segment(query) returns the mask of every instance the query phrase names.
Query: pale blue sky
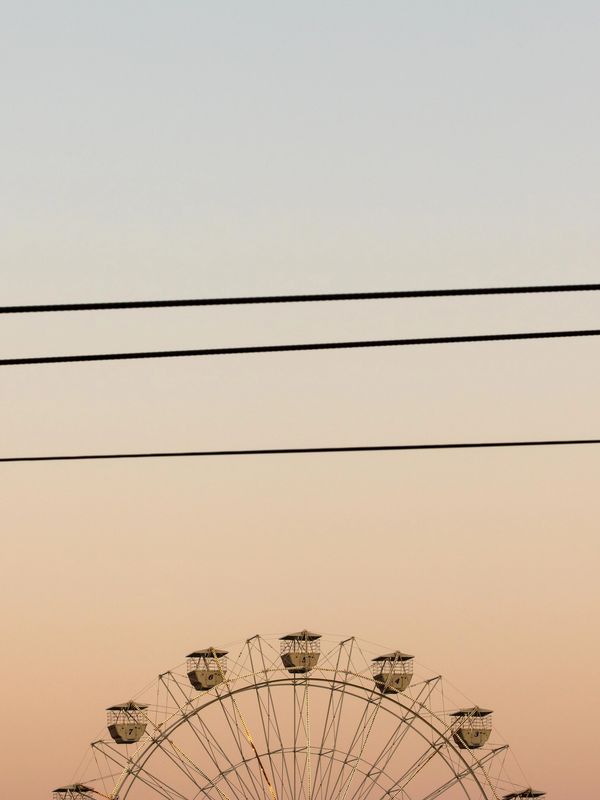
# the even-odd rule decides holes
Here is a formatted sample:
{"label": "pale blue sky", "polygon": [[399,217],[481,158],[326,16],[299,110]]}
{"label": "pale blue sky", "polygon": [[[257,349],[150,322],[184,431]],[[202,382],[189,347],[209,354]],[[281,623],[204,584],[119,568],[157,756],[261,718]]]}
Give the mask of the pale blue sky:
{"label": "pale blue sky", "polygon": [[586,279],[595,269],[600,168],[595,145],[600,137],[597,91],[600,8],[594,2],[381,2],[257,3],[126,2],[5,3],[2,24],[2,137],[4,294],[16,301],[187,293],[346,288],[539,280]]}

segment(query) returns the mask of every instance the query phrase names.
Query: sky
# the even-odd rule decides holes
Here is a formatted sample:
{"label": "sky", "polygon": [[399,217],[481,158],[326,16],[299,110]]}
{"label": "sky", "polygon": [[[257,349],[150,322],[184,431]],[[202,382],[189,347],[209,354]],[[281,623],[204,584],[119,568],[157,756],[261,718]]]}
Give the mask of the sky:
{"label": "sky", "polygon": [[[95,2],[0,2],[0,171],[0,303],[13,304],[315,292],[367,291],[599,281],[600,115],[597,102],[599,5],[581,0],[376,2]],[[130,696],[194,647],[307,626],[405,649],[488,708],[533,785],[547,790],[552,800],[591,796],[596,789],[594,740],[598,707],[599,450],[588,447],[535,450],[376,454],[168,461],[0,465],[3,726],[0,732],[3,794],[16,800],[34,800],[71,778],[109,703]],[[492,439],[598,437],[598,345],[592,339],[96,364],[1,368],[1,455],[81,452],[339,445]],[[216,308],[3,317],[0,321],[0,357],[89,352],[597,327],[600,298],[591,294]]]}

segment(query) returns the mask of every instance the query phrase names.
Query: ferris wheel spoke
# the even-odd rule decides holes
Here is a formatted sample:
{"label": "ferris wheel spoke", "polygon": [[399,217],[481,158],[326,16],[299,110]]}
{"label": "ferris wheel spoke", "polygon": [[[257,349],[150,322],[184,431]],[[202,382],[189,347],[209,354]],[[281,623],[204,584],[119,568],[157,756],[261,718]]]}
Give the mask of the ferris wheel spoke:
{"label": "ferris wheel spoke", "polygon": [[96,742],[91,746],[100,752],[108,762],[112,762],[121,769],[120,775],[122,776],[124,772],[129,774],[139,780],[155,792],[168,800],[178,797],[182,800],[186,800],[185,795],[181,794],[176,788],[154,775],[144,766],[138,764],[132,767],[127,759],[123,759],[122,754],[111,745],[105,742]]}
{"label": "ferris wheel spoke", "polygon": [[[373,773],[386,770],[388,765],[397,752],[402,742],[413,726],[414,722],[417,716],[413,711],[417,705],[421,707],[427,703],[441,679],[439,676],[423,682],[416,696],[412,698],[410,705],[394,730],[379,752],[375,757],[372,768]],[[364,800],[370,789],[367,785],[365,794],[365,785],[367,781],[367,775],[355,789],[349,800]]]}
{"label": "ferris wheel spoke", "polygon": [[[241,737],[239,736],[240,730],[254,754],[260,773],[259,784],[262,789],[262,796],[266,797],[265,790],[265,783],[268,790],[271,800],[277,800],[277,796],[275,790],[258,752],[255,741],[247,722],[236,700],[233,692],[229,691],[229,679],[225,677],[219,657],[213,649],[213,653],[223,685],[227,688],[229,697],[231,702],[236,729],[238,732],[238,745],[241,752]],[[221,703],[221,707],[225,711],[224,705],[222,701],[222,693],[218,691],[218,696]],[[253,774],[246,764],[249,774]],[[261,797],[261,792],[259,790],[257,797]]]}
{"label": "ferris wheel spoke", "polygon": [[[92,756],[97,768],[97,773],[102,784],[105,795],[108,795],[114,785],[115,780],[117,780],[122,772],[122,766],[117,774],[114,774],[110,771],[114,764],[108,759],[107,755],[94,745],[98,743],[92,743],[91,748]],[[106,773],[101,767],[98,758],[99,753],[103,756],[106,769]],[[111,782],[110,788],[107,782]]]}
{"label": "ferris wheel spoke", "polygon": [[[222,771],[220,777],[224,777],[227,773],[236,771],[247,762],[250,763],[254,760],[254,755],[250,756],[246,756],[238,762],[234,764],[226,770]],[[277,755],[282,753],[286,754],[292,751],[290,748],[283,749],[281,748],[277,748],[268,752],[264,752],[260,754],[261,758],[266,758],[270,755]]]}
{"label": "ferris wheel spoke", "polygon": [[[159,675],[159,680],[162,685],[169,696],[173,701],[178,709],[182,710],[190,705],[190,698],[188,693],[181,684],[177,677],[173,672],[169,671],[169,672]],[[183,698],[183,704],[178,700],[170,689],[169,682],[177,687]]]}
{"label": "ferris wheel spoke", "polygon": [[[222,763],[219,763],[217,754],[221,754],[222,759],[231,767],[233,762],[227,753],[219,746],[216,738],[205,721],[196,716],[192,719],[188,717],[188,720],[196,738],[214,765],[218,775],[223,775],[230,790],[236,796],[240,791],[242,798],[251,794],[251,790],[241,774],[235,773],[238,784],[237,789],[231,782],[228,769],[223,769]],[[200,732],[196,728],[196,723],[200,729]]]}
{"label": "ferris wheel spoke", "polygon": [[306,732],[306,765],[307,787],[307,796],[308,800],[312,800],[312,766],[311,747],[310,708],[308,673],[306,673],[305,676],[305,700],[304,698],[306,717],[306,722],[305,726]]}
{"label": "ferris wheel spoke", "polygon": [[136,779],[141,781],[145,785],[161,796],[170,800],[177,798],[181,800],[186,800],[186,796],[176,789],[163,781],[153,774],[144,769],[140,769],[131,774],[135,775]]}
{"label": "ferris wheel spoke", "polygon": [[[196,740],[202,748],[216,769],[217,774],[221,773],[222,767],[217,758],[213,747],[213,743],[217,744],[217,750],[226,761],[231,765],[231,761],[210,730],[206,722],[199,717],[197,713],[193,715],[181,708],[182,713],[181,717],[187,724],[191,730]],[[234,795],[237,795],[240,789],[243,797],[247,794],[248,788],[246,784],[241,780],[241,776],[237,775],[239,786],[237,789],[230,781],[228,777],[226,781],[229,788]],[[167,692],[173,701],[177,704],[177,700],[173,694],[169,686],[165,683],[164,685]],[[204,735],[204,739],[199,733],[194,722],[198,723]]]}
{"label": "ferris wheel spoke", "polygon": [[[240,725],[245,738],[253,751],[262,778],[268,790],[271,800],[278,800],[274,787],[256,747],[255,739],[252,734],[246,719],[236,701],[234,694],[230,691],[229,695],[234,711],[235,721],[239,730]],[[226,679],[221,668],[218,657],[215,653],[215,658],[219,667],[222,679]],[[264,796],[264,786],[261,780],[262,787]]]}
{"label": "ferris wheel spoke", "polygon": [[[374,699],[376,690],[374,686],[369,693],[359,722],[355,729],[351,742],[347,750],[347,755],[343,765],[337,776],[331,791],[331,795],[327,791],[327,796],[334,796],[340,785],[339,794],[341,800],[346,800],[346,796],[355,774],[357,766],[360,761],[383,699],[383,695],[379,694],[376,700]],[[354,756],[354,747],[360,742],[359,754]],[[350,767],[350,774],[346,780],[345,776],[345,767]]]}
{"label": "ferris wheel spoke", "polygon": [[[157,744],[164,754],[200,792],[210,797],[209,793],[206,790],[198,781],[194,775],[197,773],[210,784],[210,778],[187,757],[171,739],[168,738],[164,740],[157,740]],[[217,789],[221,800],[230,800],[224,793]],[[166,744],[170,745],[171,750],[167,749]]]}
{"label": "ferris wheel spoke", "polygon": [[[345,755],[344,753],[336,753],[336,751],[330,750],[321,751],[315,748],[313,751],[313,755],[333,760],[341,764]],[[283,749],[284,754],[289,755],[293,755],[293,747],[287,747]],[[372,776],[370,779],[374,785],[378,783],[378,778]],[[279,748],[270,752],[272,755],[276,755],[280,753],[280,749]],[[241,762],[233,766],[233,769],[238,769],[241,763]],[[364,769],[358,768],[362,775],[363,774],[367,774]],[[369,763],[365,763],[365,767],[370,767]],[[387,776],[388,780],[392,780],[390,776]],[[265,753],[260,755],[266,756],[268,754]]]}
{"label": "ferris wheel spoke", "polygon": [[109,743],[101,740],[92,743],[91,746],[94,753],[101,753],[105,760],[108,768],[110,770],[109,764],[115,764],[119,770],[119,779],[130,772],[128,761],[122,754]]}
{"label": "ferris wheel spoke", "polygon": [[346,800],[348,792],[356,774],[357,768],[361,760],[376,719],[383,698],[381,698],[375,708],[370,718],[367,726],[364,730],[360,750],[357,757],[354,759],[354,763],[347,781],[343,786],[341,796],[341,800]]}
{"label": "ferris wheel spoke", "polygon": [[[309,693],[308,673],[305,673],[302,683],[301,699],[297,697],[297,726],[295,734],[294,759],[297,766],[299,785],[299,793],[307,800],[311,800],[312,789],[311,784],[311,765],[310,732]],[[300,754],[303,754],[302,764],[298,763]]]}
{"label": "ferris wheel spoke", "polygon": [[[282,754],[281,763],[281,768],[278,772],[272,752],[271,733],[273,732],[279,745],[279,750],[283,753],[284,744],[278,719],[276,715],[276,705],[273,700],[269,678],[269,669],[262,646],[262,639],[258,634],[246,641],[252,674],[263,675],[263,682],[266,689],[266,701],[261,695],[259,687],[255,682],[255,694],[260,718],[261,726],[266,746],[267,757],[269,761],[270,771],[274,784],[279,786],[279,796],[283,798],[284,794],[284,773],[287,778],[288,785],[291,789],[287,761]],[[257,657],[262,668],[256,669],[253,651],[255,649]]]}
{"label": "ferris wheel spoke", "polygon": [[[407,795],[406,787],[437,754],[452,772],[456,774],[458,769],[465,768],[468,774],[474,779],[483,797],[488,797],[470,764],[451,744],[448,736],[455,724],[451,722],[445,729],[441,731],[433,727],[429,721],[427,723],[436,736],[428,745],[424,752],[410,765],[377,800],[394,800],[399,794],[403,796]],[[468,800],[470,795],[462,779],[458,782]],[[458,767],[452,762],[452,753],[458,756]],[[426,721],[426,717],[419,712],[415,713],[421,720]],[[414,719],[410,725],[413,727]],[[496,796],[494,800],[500,800]],[[485,773],[483,766],[481,770]]]}
{"label": "ferris wheel spoke", "polygon": [[[259,778],[258,781],[245,756],[244,749],[242,745],[242,736],[238,722],[237,705],[233,696],[229,690],[226,695],[221,691],[217,690],[217,695],[220,707],[222,711],[233,740],[239,752],[242,761],[253,788],[252,795],[258,800],[265,798],[264,786]],[[232,703],[233,714],[229,712],[224,703],[224,697],[229,697]],[[231,718],[233,716],[233,723]]]}
{"label": "ferris wheel spoke", "polygon": [[98,761],[96,752],[93,750],[94,759],[96,766],[96,772],[98,776],[99,776],[97,780],[102,783],[103,795],[108,795],[109,788],[107,785],[107,781],[113,780],[117,780],[120,774],[118,773],[111,775],[109,766],[107,761],[107,771],[106,775],[100,766]]}
{"label": "ferris wheel spoke", "polygon": [[[215,764],[218,763],[214,755],[215,749],[227,763],[230,767],[224,771],[220,766],[216,766],[222,775],[229,774],[234,763],[229,755],[219,743],[217,738],[205,720],[201,719],[197,714],[194,719],[198,725],[202,734],[206,740],[203,744],[210,748]],[[232,786],[229,780],[227,782],[231,787],[233,792],[241,791],[242,797],[251,797],[253,790],[246,782],[243,775],[237,771],[234,773],[239,785],[238,791]]]}
{"label": "ferris wheel spoke", "polygon": [[398,793],[403,793],[405,788],[430,761],[443,750],[447,743],[444,733],[440,733],[438,737],[430,743],[426,750],[416,759],[394,783],[386,794],[390,798],[394,798]]}
{"label": "ferris wheel spoke", "polygon": [[302,792],[303,777],[299,763],[298,754],[300,747],[300,732],[303,720],[303,715],[302,706],[298,698],[297,685],[297,678],[294,674],[293,681],[293,747],[292,751],[293,771],[293,799],[297,800]]}
{"label": "ferris wheel spoke", "polygon": [[[384,774],[381,770],[378,774],[372,773],[371,769],[372,765],[365,761],[366,762],[360,762],[357,767],[357,772],[366,777],[370,781],[372,786],[379,786],[382,790],[384,787],[378,782]],[[338,763],[342,763],[346,753],[339,753],[333,750],[327,750],[323,755],[330,759],[334,760]],[[385,776],[390,780],[389,776]]]}
{"label": "ferris wheel spoke", "polygon": [[[207,774],[175,743],[171,737],[162,730],[162,726],[157,724],[145,713],[146,722],[155,729],[157,735],[154,738],[154,742],[163,752],[201,792],[206,793],[203,788],[194,777],[195,772],[200,775],[210,784],[213,783]],[[231,800],[217,787],[216,787],[221,800]],[[169,746],[177,758],[173,758],[171,753],[165,746],[165,741]]]}
{"label": "ferris wheel spoke", "polygon": [[[158,679],[155,708],[156,712],[156,716],[155,720],[149,723],[157,729],[158,716],[162,711],[162,725],[167,724],[177,716],[186,714],[191,707],[191,702],[189,694],[184,689],[177,677],[173,672],[169,671],[165,673],[159,674]],[[181,700],[176,696],[171,687],[175,687],[181,695]],[[164,701],[161,703],[160,691],[161,687],[164,692]]]}
{"label": "ferris wheel spoke", "polygon": [[[281,796],[283,798],[285,794],[284,783],[284,778],[289,791],[289,796],[292,797],[292,780],[290,773],[289,764],[285,754],[285,744],[281,733],[282,727],[277,714],[277,704],[273,695],[270,681],[268,677],[266,660],[263,648],[263,638],[257,637],[258,646],[265,669],[265,683],[267,691],[267,716],[268,720],[273,720],[274,727],[281,747],[281,763],[280,774]],[[280,654],[270,645],[268,646],[274,651],[276,659],[280,664]]]}
{"label": "ferris wheel spoke", "polygon": [[[308,700],[307,687],[307,674],[300,685],[296,676],[294,679],[294,737],[293,756],[295,783],[298,787],[294,792],[294,797],[302,796],[304,800],[308,800],[306,791],[308,762],[307,743],[310,739],[307,729],[306,705]],[[299,758],[302,753],[304,758]],[[297,690],[301,686],[301,691]]]}
{"label": "ferris wheel spoke", "polygon": [[[343,641],[339,644],[340,649],[345,646],[347,658],[345,668],[338,670],[339,664],[338,660],[331,687],[331,694],[335,695],[331,707],[331,721],[328,730],[324,730],[324,741],[331,736],[330,747],[336,751],[338,743],[348,685],[347,677],[352,665],[352,657],[355,641],[354,637]],[[331,797],[330,790],[331,781],[333,777],[333,760],[330,759],[326,767],[322,772],[322,777],[319,783],[319,796],[327,798]],[[338,769],[338,777],[344,770],[347,763],[345,759],[343,764]],[[346,646],[350,640],[350,647]],[[340,680],[337,675],[343,676]],[[371,694],[367,700],[370,702]]]}
{"label": "ferris wheel spoke", "polygon": [[[342,712],[344,703],[346,686],[343,682],[341,690],[336,687],[331,690],[340,696],[333,701],[331,721],[329,732],[332,736],[332,741],[328,744],[333,753],[336,751],[339,731],[342,718]],[[322,776],[318,786],[319,796],[330,797],[329,789],[334,771],[334,764],[332,759],[329,759],[325,767],[321,772]],[[343,770],[343,766],[338,768]]]}
{"label": "ferris wheel spoke", "polygon": [[[347,657],[346,672],[350,668],[352,653],[355,641],[355,637],[351,637],[340,642],[335,649],[336,654],[334,670],[330,689],[328,693],[327,705],[319,748],[320,754],[324,750],[326,738],[330,728],[330,720],[336,699],[335,690],[343,650],[345,649]],[[322,758],[319,756],[315,770],[314,778],[315,794],[317,787],[320,791],[321,784],[317,784],[321,770]],[[331,650],[326,656],[326,660],[330,661]]]}
{"label": "ferris wheel spoke", "polygon": [[[470,767],[466,767],[445,783],[441,785],[421,799],[424,800],[435,800],[451,789],[458,783],[469,777],[473,771]],[[503,745],[487,753],[481,758],[476,760],[475,769],[479,768],[483,769],[485,765],[493,761],[499,754],[504,752],[508,749],[508,745]]]}
{"label": "ferris wheel spoke", "polygon": [[[456,724],[453,720],[443,731],[437,731],[438,737],[432,741],[422,755],[404,772],[381,800],[393,800],[399,792],[404,793],[405,788],[428,763],[438,754],[448,766],[456,772],[457,767],[453,766],[451,760],[444,751],[449,748],[450,754],[454,752],[460,756],[460,760],[470,775],[475,781],[482,795],[488,797],[482,785],[471,765],[452,747],[449,736]],[[492,790],[495,800],[499,800],[483,766],[481,770],[486,781]],[[470,795],[462,780],[458,781],[468,799]]]}

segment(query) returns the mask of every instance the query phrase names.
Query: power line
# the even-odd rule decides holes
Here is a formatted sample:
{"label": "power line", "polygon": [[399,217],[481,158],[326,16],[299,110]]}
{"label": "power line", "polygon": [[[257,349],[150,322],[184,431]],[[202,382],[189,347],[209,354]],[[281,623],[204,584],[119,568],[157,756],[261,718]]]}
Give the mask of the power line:
{"label": "power line", "polygon": [[551,440],[534,440],[434,443],[382,445],[314,447],[253,449],[145,452],[63,455],[0,457],[0,463],[106,460],[207,457],[318,454],[411,451],[455,450],[472,449],[511,448],[586,445],[600,445],[600,439],[553,439]]}
{"label": "power line", "polygon": [[0,359],[0,366],[31,365],[128,360],[253,354],[286,352],[390,347],[444,344],[453,344],[583,337],[594,337],[600,335],[600,328],[599,329],[573,330],[456,336],[442,337],[410,338],[383,340],[363,340],[357,341],[268,345],[194,349],[93,354],[8,358]]}
{"label": "power line", "polygon": [[600,283],[579,284],[494,287],[451,289],[415,290],[364,292],[278,295],[160,300],[76,303],[0,306],[0,314],[82,311],[123,310],[207,306],[267,304],[319,302],[422,298],[435,298],[452,297],[576,292],[600,290]]}

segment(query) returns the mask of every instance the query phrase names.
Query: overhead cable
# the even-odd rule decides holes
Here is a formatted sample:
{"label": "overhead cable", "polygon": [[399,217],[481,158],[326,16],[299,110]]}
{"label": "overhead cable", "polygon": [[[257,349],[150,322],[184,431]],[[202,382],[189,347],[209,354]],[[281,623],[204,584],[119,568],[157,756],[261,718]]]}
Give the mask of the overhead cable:
{"label": "overhead cable", "polygon": [[240,449],[182,451],[132,452],[112,453],[74,454],[30,456],[0,457],[0,463],[71,461],[143,459],[208,457],[318,454],[411,451],[429,451],[504,448],[545,447],[587,445],[600,445],[600,439],[567,439],[533,440],[428,443],[383,445],[278,448]]}
{"label": "overhead cable", "polygon": [[572,330],[455,336],[410,338],[379,340],[366,340],[339,342],[327,342],[229,347],[173,350],[69,355],[7,358],[0,359],[0,366],[10,366],[133,360],[171,358],[292,352],[303,351],[332,350],[426,345],[475,343],[585,337],[594,337],[600,335],[600,329],[588,329],[586,330]]}
{"label": "overhead cable", "polygon": [[370,300],[431,298],[552,293],[567,293],[600,290],[600,283],[526,286],[484,287],[474,288],[385,291],[275,295],[161,300],[65,303],[0,306],[0,314],[82,311],[124,310],[208,306],[270,304]]}

